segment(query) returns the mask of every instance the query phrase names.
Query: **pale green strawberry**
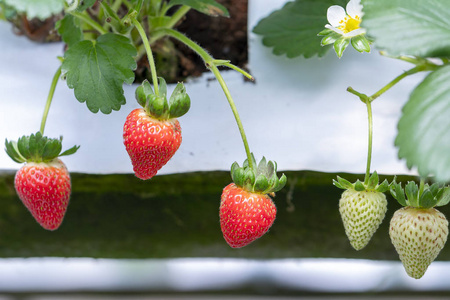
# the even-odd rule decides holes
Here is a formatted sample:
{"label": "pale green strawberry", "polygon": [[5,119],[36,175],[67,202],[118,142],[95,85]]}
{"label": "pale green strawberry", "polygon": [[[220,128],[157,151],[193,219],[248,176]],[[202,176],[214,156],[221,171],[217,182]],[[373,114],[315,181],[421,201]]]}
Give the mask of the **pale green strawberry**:
{"label": "pale green strawberry", "polygon": [[346,234],[353,248],[357,250],[363,249],[369,242],[371,238],[382,222],[385,216],[387,209],[387,201],[384,193],[390,188],[387,179],[378,185],[379,179],[377,173],[374,172],[365,184],[358,180],[353,184],[346,180],[338,176],[337,180],[333,181],[334,185],[345,190],[342,195],[339,202],[339,209]]}
{"label": "pale green strawberry", "polygon": [[426,184],[422,181],[419,188],[415,182],[409,182],[404,189],[394,180],[390,187],[392,196],[404,207],[396,211],[391,219],[389,232],[391,240],[399,256],[408,275],[417,279],[421,278],[425,273],[429,266],[435,259],[443,248],[447,240],[448,232],[448,222],[445,216],[433,207],[446,205],[450,200],[450,191],[448,187],[439,188],[437,183],[430,186]]}
{"label": "pale green strawberry", "polygon": [[395,212],[391,220],[389,233],[393,244],[401,260],[408,275],[417,279],[421,278],[425,273],[428,267],[434,260],[445,245],[448,234],[448,222],[445,216],[440,212],[434,208],[425,209],[410,207],[403,207]]}
{"label": "pale green strawberry", "polygon": [[354,249],[360,250],[368,244],[371,238],[378,228],[385,216],[387,209],[387,202],[386,197],[382,192],[368,191],[358,191],[351,189],[344,191],[339,202],[339,209],[342,219],[347,237],[349,238],[350,242]]}

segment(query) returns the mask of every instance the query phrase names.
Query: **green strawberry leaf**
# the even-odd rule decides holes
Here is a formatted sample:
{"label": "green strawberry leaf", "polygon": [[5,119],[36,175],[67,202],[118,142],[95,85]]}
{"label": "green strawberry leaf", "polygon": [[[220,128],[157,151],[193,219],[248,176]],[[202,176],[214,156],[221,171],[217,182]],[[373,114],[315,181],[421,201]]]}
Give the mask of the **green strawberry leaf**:
{"label": "green strawberry leaf", "polygon": [[379,182],[379,178],[377,173],[375,170],[374,173],[369,177],[368,184],[367,188],[371,190],[374,189],[375,189]]}
{"label": "green strawberry leaf", "polygon": [[8,155],[14,162],[18,163],[22,163],[26,161],[26,159],[21,155],[19,149],[18,151],[18,147],[17,142],[13,141],[8,141],[6,138],[5,140],[5,150]]}
{"label": "green strawberry leaf", "polygon": [[448,187],[446,187],[442,189],[443,191],[442,195],[438,198],[438,202],[437,202],[436,206],[442,206],[447,205],[450,201],[450,188]]}
{"label": "green strawberry leaf", "polygon": [[409,203],[405,197],[405,194],[403,188],[402,189],[401,183],[396,183],[395,180],[394,181],[390,186],[390,192],[393,197],[403,206],[408,206],[409,204]]}
{"label": "green strawberry leaf", "polygon": [[178,83],[171,95],[169,101],[169,117],[172,118],[176,118],[180,117],[184,115],[189,111],[190,107],[190,98],[186,92],[186,91],[185,87],[183,83]]}
{"label": "green strawberry leaf", "polygon": [[366,189],[363,183],[359,180],[357,180],[354,185],[354,189],[357,191],[365,191]]}
{"label": "green strawberry leaf", "polygon": [[337,187],[343,189],[353,189],[353,184],[347,180],[339,176],[337,176],[337,181],[333,179],[333,184]]}
{"label": "green strawberry leaf", "polygon": [[417,185],[415,182],[411,181],[407,183],[407,184],[405,187],[405,193],[409,202],[411,206],[416,207],[420,206],[419,205],[419,199],[418,194],[419,190]]}
{"label": "green strawberry leaf", "polygon": [[65,52],[64,59],[62,66],[62,73],[66,76],[68,87],[74,89],[75,96],[81,103],[86,102],[88,109],[94,113],[100,111],[105,114],[109,114],[113,110],[119,110],[121,105],[125,104],[126,100],[123,93],[123,83],[132,84],[134,80],[134,75],[133,70],[136,69],[136,63],[133,57],[137,54],[134,46],[130,44],[129,39],[123,36],[111,33],[102,35],[95,41],[82,41],[72,46]]}
{"label": "green strawberry leaf", "polygon": [[80,5],[78,6],[76,10],[80,12],[81,12],[94,5],[97,0],[82,0],[81,2],[80,0]]}
{"label": "green strawberry leaf", "polygon": [[424,208],[431,208],[435,206],[436,204],[436,200],[433,196],[431,191],[428,188],[427,190],[426,188],[420,197],[419,202],[419,207]]}
{"label": "green strawberry leaf", "polygon": [[[292,2],[288,2],[284,7],[279,10],[275,11],[267,17],[263,19],[254,27],[253,32],[263,36],[262,42],[266,46],[272,48],[275,55],[285,55],[289,58],[303,56],[307,58],[317,55],[322,58],[329,49],[329,47],[321,47],[321,37],[317,34],[322,31],[327,23],[327,9],[332,5],[339,5],[345,7],[347,1],[343,0],[297,0]],[[328,44],[331,40],[326,41]]]}
{"label": "green strawberry leaf", "polygon": [[450,17],[449,2],[440,0],[362,0],[363,10],[364,14],[361,26],[367,30],[367,35],[375,39],[375,44],[380,50],[384,50],[393,55],[409,55],[423,57],[450,56]]}
{"label": "green strawberry leaf", "polygon": [[83,33],[79,23],[78,19],[67,13],[64,18],[58,21],[55,26],[58,32],[62,39],[69,47],[83,40]]}
{"label": "green strawberry leaf", "polygon": [[80,147],[81,146],[73,146],[73,147],[66,150],[60,154],[58,155],[61,156],[66,156],[74,154]]}
{"label": "green strawberry leaf", "polygon": [[407,167],[411,168],[414,166],[418,168],[419,174],[423,177],[430,175],[435,175],[436,181],[445,182],[450,181],[450,157],[449,153],[450,145],[450,100],[450,65],[446,65],[426,76],[424,81],[415,88],[408,101],[403,108],[401,117],[398,124],[398,133],[394,144],[398,147],[398,157],[406,159]]}
{"label": "green strawberry leaf", "polygon": [[207,15],[216,17],[219,16],[229,17],[230,16],[228,10],[224,6],[213,0],[171,0],[168,5],[186,5],[202,13]]}
{"label": "green strawberry leaf", "polygon": [[52,16],[53,15],[58,14],[62,12],[64,8],[64,0],[2,0],[5,4],[13,8],[17,11],[26,14],[28,19],[38,18],[44,20]]}

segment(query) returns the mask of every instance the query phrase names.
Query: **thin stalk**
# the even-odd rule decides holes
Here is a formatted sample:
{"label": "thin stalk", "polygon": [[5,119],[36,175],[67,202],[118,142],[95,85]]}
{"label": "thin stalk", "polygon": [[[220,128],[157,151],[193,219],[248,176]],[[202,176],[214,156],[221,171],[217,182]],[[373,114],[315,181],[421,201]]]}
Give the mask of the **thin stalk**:
{"label": "thin stalk", "polygon": [[378,91],[371,96],[370,95],[370,100],[371,102],[380,96],[400,81],[406,77],[413,74],[426,70],[428,68],[421,65],[419,65],[403,73],[395,78],[390,82]]}
{"label": "thin stalk", "polygon": [[150,70],[151,70],[152,79],[155,91],[155,94],[159,96],[158,78],[157,75],[156,68],[154,60],[152,51],[146,34],[141,24],[134,18],[133,17],[132,22],[138,31],[140,35],[144,45],[147,55],[147,57],[149,61]]}
{"label": "thin stalk", "polygon": [[100,33],[102,34],[106,34],[107,32],[101,25],[92,19],[88,16],[84,14],[76,12],[71,12],[72,15],[77,18],[89,25]]}
{"label": "thin stalk", "polygon": [[225,62],[220,65],[222,65],[232,69],[240,73],[249,79],[253,81],[255,80],[253,76],[247,72],[240,68],[228,62]]}
{"label": "thin stalk", "polygon": [[135,10],[137,11],[138,15],[141,9],[143,4],[143,0],[139,0],[137,4]]}
{"label": "thin stalk", "polygon": [[47,119],[50,108],[54,94],[58,81],[61,75],[61,66],[60,66],[55,73],[53,78],[52,81],[44,110],[43,116],[41,121],[40,132],[43,136]]}
{"label": "thin stalk", "polygon": [[229,90],[223,78],[218,69],[216,65],[210,65],[209,68],[215,76],[222,88],[224,92],[232,111],[239,129],[244,146],[246,154],[250,169],[254,169],[251,153],[244,129],[236,107]]}
{"label": "thin stalk", "polygon": [[251,153],[243,126],[236,107],[229,90],[217,66],[213,57],[200,46],[191,40],[183,34],[177,31],[172,29],[164,28],[157,31],[162,33],[160,34],[168,35],[172,37],[177,39],[189,47],[199,55],[204,61],[206,65],[211,71],[217,79],[223,90],[227,99],[234,116],[239,129],[244,146],[249,166],[252,170],[254,168]]}
{"label": "thin stalk", "polygon": [[369,181],[370,175],[370,171],[372,155],[372,150],[373,130],[373,118],[372,114],[371,101],[366,101],[367,110],[368,116],[368,150],[367,161],[366,172],[364,181],[365,185],[367,185]]}
{"label": "thin stalk", "polygon": [[187,13],[190,9],[190,7],[185,5],[183,5],[172,15],[170,20],[166,26],[168,27],[166,28],[173,28]]}

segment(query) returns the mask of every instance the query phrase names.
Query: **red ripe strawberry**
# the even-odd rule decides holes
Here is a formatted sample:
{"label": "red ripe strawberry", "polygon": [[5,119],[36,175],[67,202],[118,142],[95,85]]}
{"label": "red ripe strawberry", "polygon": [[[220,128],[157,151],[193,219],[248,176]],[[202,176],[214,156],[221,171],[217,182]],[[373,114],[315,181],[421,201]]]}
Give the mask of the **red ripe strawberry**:
{"label": "red ripe strawberry", "polygon": [[160,95],[155,95],[147,79],[136,90],[136,98],[138,102],[143,108],[133,110],[127,117],[123,129],[123,141],[132,163],[134,172],[137,177],[144,180],[152,178],[173,156],[180,146],[182,141],[181,130],[180,124],[176,118],[185,114],[188,110],[190,106],[190,100],[183,85],[179,83],[173,92],[168,103],[166,97],[166,85],[163,79],[160,77]]}
{"label": "red ripe strawberry", "polygon": [[244,247],[265,234],[272,225],[276,217],[277,210],[271,198],[267,195],[249,192],[243,189],[238,187],[232,182],[223,191],[221,199],[220,212],[220,224],[223,235],[227,243],[233,248],[237,248]]}
{"label": "red ripe strawberry", "polygon": [[71,191],[71,184],[70,175],[65,165],[58,157],[75,153],[79,147],[75,146],[61,153],[61,139],[48,139],[39,132],[34,135],[21,137],[17,142],[10,142],[6,141],[5,145],[7,154],[15,161],[19,163],[27,163],[15,174],[15,189],[20,199],[36,220],[42,227],[48,230],[55,230],[61,225],[69,203],[69,199]]}
{"label": "red ripe strawberry", "polygon": [[178,120],[174,119],[166,120],[158,120],[153,118],[146,113],[144,109],[135,109],[128,115],[124,125],[123,136],[123,141],[132,163],[134,172],[137,177],[144,180],[149,179],[155,175],[172,157],[181,145],[182,140],[181,129]]}
{"label": "red ripe strawberry", "polygon": [[28,163],[21,168],[16,174],[15,179],[15,189],[20,199],[36,220],[42,227],[48,230],[55,230],[61,225],[69,203],[69,199],[71,191],[71,182],[69,173],[66,167],[60,159],[55,159],[48,163]]}
{"label": "red ripe strawberry", "polygon": [[250,165],[246,159],[242,168],[235,162],[232,167],[231,173],[234,182],[225,187],[222,193],[219,212],[221,229],[225,240],[232,248],[239,248],[247,245],[264,235],[270,228],[274,222],[277,210],[274,203],[269,195],[283,188],[286,183],[286,176],[282,175],[280,179],[276,176],[276,163],[268,162],[263,158],[257,167],[253,154]]}

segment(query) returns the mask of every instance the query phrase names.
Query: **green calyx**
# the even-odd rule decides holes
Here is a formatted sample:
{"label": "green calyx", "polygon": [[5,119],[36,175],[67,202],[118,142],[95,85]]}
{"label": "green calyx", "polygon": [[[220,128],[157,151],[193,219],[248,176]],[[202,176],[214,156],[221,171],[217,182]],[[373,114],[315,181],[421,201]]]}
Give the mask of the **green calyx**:
{"label": "green calyx", "polygon": [[448,186],[440,187],[438,183],[435,183],[431,185],[422,183],[418,186],[414,181],[410,181],[406,184],[404,189],[402,188],[401,183],[397,183],[394,179],[390,186],[390,192],[393,197],[403,206],[411,206],[411,207],[427,209],[437,206],[442,206],[448,204],[450,201],[450,189]]}
{"label": "green calyx", "polygon": [[57,157],[70,155],[75,153],[79,148],[79,146],[75,146],[63,152],[62,153],[62,136],[58,139],[53,139],[45,137],[39,131],[35,134],[33,134],[19,138],[17,142],[5,140],[5,151],[11,158],[13,160],[18,163],[31,162],[49,162]]}
{"label": "green calyx", "polygon": [[145,109],[148,114],[157,119],[165,120],[180,117],[187,113],[190,107],[190,99],[183,84],[184,83],[178,83],[168,101],[167,100],[167,86],[165,80],[159,76],[159,95],[155,94],[148,80],[144,80],[142,84],[136,89],[135,96],[138,103]]}
{"label": "green calyx", "polygon": [[342,56],[344,51],[351,42],[352,47],[359,52],[370,52],[370,45],[371,41],[366,38],[365,34],[361,34],[353,37],[345,37],[338,33],[330,29],[324,29],[317,35],[323,37],[321,41],[321,45],[324,46],[332,44],[337,55],[340,59]]}
{"label": "green calyx", "polygon": [[231,175],[234,183],[238,186],[250,192],[265,194],[277,192],[285,186],[287,179],[284,173],[279,179],[276,173],[277,171],[277,166],[276,162],[269,161],[267,162],[264,156],[258,165],[252,153],[251,155],[253,168],[251,168],[247,158],[244,162],[242,167],[235,161],[231,167]]}
{"label": "green calyx", "polygon": [[358,191],[373,191],[383,193],[389,190],[389,184],[387,180],[385,180],[379,185],[379,178],[376,170],[369,178],[368,182],[364,183],[359,180],[357,180],[354,184],[345,179],[341,177],[337,176],[337,180],[333,180],[333,184],[337,187],[341,189],[346,189],[344,190],[352,189]]}

